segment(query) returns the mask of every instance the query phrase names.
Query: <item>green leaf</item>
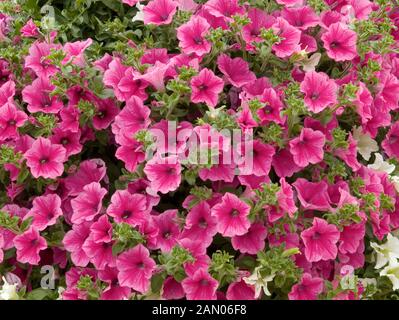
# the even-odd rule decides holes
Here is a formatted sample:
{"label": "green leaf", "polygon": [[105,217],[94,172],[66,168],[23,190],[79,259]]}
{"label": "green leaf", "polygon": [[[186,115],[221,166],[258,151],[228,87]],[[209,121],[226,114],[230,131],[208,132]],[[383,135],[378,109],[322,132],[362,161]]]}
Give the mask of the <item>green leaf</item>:
{"label": "green leaf", "polygon": [[21,223],[20,228],[21,232],[23,232],[27,230],[30,226],[33,220],[33,217],[30,217],[28,218]]}
{"label": "green leaf", "polygon": [[153,293],[159,292],[161,289],[164,281],[166,277],[166,273],[164,272],[160,273],[158,273],[154,275],[151,279],[151,289]]}
{"label": "green leaf", "polygon": [[51,290],[47,289],[38,288],[31,291],[26,295],[26,299],[29,300],[42,300],[50,294],[51,294]]}

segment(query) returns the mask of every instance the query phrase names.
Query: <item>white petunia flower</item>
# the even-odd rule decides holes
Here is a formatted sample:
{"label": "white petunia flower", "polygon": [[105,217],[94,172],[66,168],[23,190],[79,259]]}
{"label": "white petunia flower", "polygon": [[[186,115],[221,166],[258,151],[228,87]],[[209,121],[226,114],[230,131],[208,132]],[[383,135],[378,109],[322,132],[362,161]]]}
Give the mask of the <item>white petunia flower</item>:
{"label": "white petunia flower", "polygon": [[255,297],[256,299],[260,296],[262,288],[265,294],[265,295],[270,296],[271,294],[268,289],[267,284],[274,279],[275,275],[275,274],[270,275],[263,278],[260,272],[261,267],[257,267],[252,275],[248,277],[244,277],[243,279],[246,284],[255,286]]}
{"label": "white petunia flower", "polygon": [[361,127],[358,127],[354,129],[353,133],[353,137],[357,142],[357,147],[358,151],[365,160],[369,160],[371,155],[371,153],[375,152],[379,150],[378,145],[376,141],[372,139],[368,133],[366,134],[363,133]]}
{"label": "white petunia flower", "polygon": [[387,242],[381,245],[378,244],[373,242],[370,242],[370,246],[375,250],[376,254],[376,262],[375,269],[378,269],[382,267],[388,263],[391,259],[395,259],[399,258],[399,239],[396,237],[392,236],[392,234],[388,234],[387,238]]}
{"label": "white petunia flower", "polygon": [[393,290],[395,290],[399,289],[399,264],[397,259],[391,259],[389,262],[389,263],[380,273],[381,276],[385,276],[389,278],[392,283],[393,287]]}
{"label": "white petunia flower", "polygon": [[397,192],[399,192],[399,176],[390,176],[390,179],[394,186]]}
{"label": "white petunia flower", "polygon": [[368,167],[369,168],[373,169],[373,170],[385,172],[389,175],[390,174],[395,170],[395,165],[389,163],[385,161],[380,153],[374,153],[375,155],[375,160],[373,164],[369,164]]}
{"label": "white petunia flower", "polygon": [[17,284],[9,284],[6,280],[4,276],[3,279],[3,285],[0,291],[0,300],[19,300],[19,297],[17,293]]}
{"label": "white petunia flower", "polygon": [[132,22],[139,21],[144,21],[144,14],[143,9],[145,6],[141,4],[139,3],[141,2],[137,2],[136,7],[138,11],[137,11],[136,15],[132,18]]}

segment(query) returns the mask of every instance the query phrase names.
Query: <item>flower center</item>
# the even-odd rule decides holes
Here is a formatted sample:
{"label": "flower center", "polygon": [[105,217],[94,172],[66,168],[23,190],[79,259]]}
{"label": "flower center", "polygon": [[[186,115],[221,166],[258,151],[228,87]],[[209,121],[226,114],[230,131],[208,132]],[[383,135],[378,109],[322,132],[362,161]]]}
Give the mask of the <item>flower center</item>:
{"label": "flower center", "polygon": [[140,262],[136,264],[137,268],[140,269],[144,269],[145,267],[145,266],[144,262]]}
{"label": "flower center", "polygon": [[16,125],[16,121],[13,119],[11,120],[9,120],[8,123],[9,126],[15,126]]}
{"label": "flower center", "polygon": [[197,36],[198,37],[194,37],[193,41],[197,44],[199,45],[203,44],[203,42],[202,38]]}
{"label": "flower center", "polygon": [[171,236],[171,232],[169,231],[165,231],[163,234],[163,238],[165,239],[169,239]]}
{"label": "flower center", "polygon": [[132,215],[132,211],[130,210],[124,210],[122,216],[123,219],[127,219],[128,218]]}
{"label": "flower center", "polygon": [[319,97],[320,96],[319,93],[314,92],[313,94],[312,92],[311,99],[312,100],[317,100]]}
{"label": "flower center", "polygon": [[40,161],[41,164],[44,164],[48,162],[49,161],[48,158],[41,158]]}
{"label": "flower center", "polygon": [[335,48],[336,48],[340,45],[339,42],[335,41],[333,41],[332,43],[331,41],[330,47],[334,49]]}
{"label": "flower center", "polygon": [[321,235],[320,233],[316,231],[313,236],[313,238],[312,236],[313,240],[317,240],[320,239]]}
{"label": "flower center", "polygon": [[206,220],[203,218],[201,218],[198,224],[201,229],[205,229],[208,225]]}
{"label": "flower center", "polygon": [[238,216],[240,212],[236,209],[232,209],[231,212],[231,216],[233,217],[237,217]]}
{"label": "flower center", "polygon": [[205,279],[201,279],[200,281],[200,285],[203,286],[208,286],[209,285],[209,281]]}

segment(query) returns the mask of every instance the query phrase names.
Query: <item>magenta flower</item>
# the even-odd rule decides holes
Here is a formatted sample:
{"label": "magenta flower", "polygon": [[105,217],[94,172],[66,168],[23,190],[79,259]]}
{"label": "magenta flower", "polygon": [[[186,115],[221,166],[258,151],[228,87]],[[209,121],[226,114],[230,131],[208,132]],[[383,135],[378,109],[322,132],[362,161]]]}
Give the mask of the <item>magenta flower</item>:
{"label": "magenta flower", "polygon": [[327,211],[331,209],[327,183],[325,181],[321,181],[316,183],[310,182],[302,178],[298,178],[293,184],[294,188],[296,189],[298,198],[301,204],[305,210],[312,210]]}
{"label": "magenta flower", "polygon": [[50,82],[47,78],[40,77],[34,80],[31,85],[26,86],[22,91],[23,101],[28,104],[27,110],[32,113],[38,112],[49,113],[58,113],[63,107],[63,102],[55,95],[50,97],[50,93],[56,88]]}
{"label": "magenta flower", "polygon": [[239,250],[241,253],[256,254],[260,251],[264,249],[265,245],[265,240],[267,236],[267,230],[265,226],[261,223],[253,223],[248,230],[248,232],[242,235],[232,237],[231,241],[232,245],[235,250]]}
{"label": "magenta flower", "polygon": [[122,3],[129,5],[131,7],[135,6],[137,2],[140,2],[140,0],[122,0]]}
{"label": "magenta flower", "polygon": [[203,18],[199,16],[192,16],[190,20],[186,23],[177,28],[177,37],[179,41],[179,45],[184,53],[189,54],[193,53],[199,56],[205,55],[210,52],[211,48],[211,43],[204,38],[208,33],[210,26],[208,22]]}
{"label": "magenta flower", "polygon": [[216,217],[217,221],[217,231],[226,237],[231,237],[243,235],[248,232],[251,224],[248,218],[250,211],[250,206],[240,199],[235,195],[228,192],[222,197],[221,202],[212,207],[211,213]]}
{"label": "magenta flower", "polygon": [[344,227],[340,235],[339,245],[338,248],[340,253],[345,254],[351,254],[355,253],[358,249],[362,241],[363,244],[366,229],[365,223],[358,223],[356,224],[352,224]]}
{"label": "magenta flower", "polygon": [[281,113],[284,106],[279,96],[273,88],[265,88],[259,100],[265,105],[256,112],[258,116],[261,121],[261,124],[265,124],[271,122],[275,122],[281,124],[285,123],[281,114]]}
{"label": "magenta flower", "polygon": [[180,235],[180,231],[177,222],[177,210],[167,210],[161,214],[153,217],[155,225],[157,226],[158,232],[156,240],[156,248],[159,248],[163,252],[169,252],[175,246]]}
{"label": "magenta flower", "polygon": [[107,266],[105,269],[98,272],[98,278],[102,281],[108,284],[108,286],[102,293],[100,299],[103,300],[127,300],[131,293],[131,289],[127,287],[120,286],[118,280],[118,271],[115,267],[111,268]]}
{"label": "magenta flower", "polygon": [[56,50],[61,49],[60,45],[49,44],[44,42],[35,42],[30,46],[29,51],[29,55],[25,59],[25,67],[31,69],[35,72],[38,77],[47,79],[51,76],[58,72],[58,68],[50,63],[52,62],[47,58],[51,53],[51,49]]}
{"label": "magenta flower", "polygon": [[53,144],[57,144],[61,145],[65,148],[66,152],[66,158],[70,158],[68,157],[72,155],[79,154],[81,151],[83,146],[80,143],[81,132],[80,131],[74,132],[57,127],[53,130],[53,134],[50,138],[50,140]]}
{"label": "magenta flower", "polygon": [[192,208],[189,212],[186,217],[185,223],[185,227],[181,234],[181,239],[188,238],[194,240],[199,240],[206,249],[211,243],[215,234],[217,233],[217,221],[215,217],[211,215],[210,207],[208,203],[203,201],[197,205]]}
{"label": "magenta flower", "polygon": [[253,286],[246,284],[244,280],[240,279],[239,281],[234,282],[230,284],[227,290],[226,295],[227,300],[256,300],[255,295],[255,290]]}
{"label": "magenta flower", "polygon": [[301,232],[301,237],[304,243],[305,249],[305,255],[306,259],[310,262],[316,262],[322,260],[328,260],[335,259],[337,255],[337,243],[340,237],[340,233],[336,226],[331,224],[324,220],[319,218],[314,218],[313,222],[313,226]]}
{"label": "magenta flower", "polygon": [[27,263],[31,265],[38,265],[41,258],[40,257],[39,252],[47,248],[47,244],[45,238],[41,237],[38,231],[34,227],[30,227],[27,231],[15,237],[13,241],[16,249],[17,256],[17,260],[22,263]]}
{"label": "magenta flower", "polygon": [[307,30],[308,28],[317,26],[319,23],[319,18],[312,8],[308,6],[293,8],[284,8],[282,12],[282,17],[293,26],[301,30]]}
{"label": "magenta flower", "polygon": [[384,150],[389,157],[395,157],[399,160],[399,122],[395,122],[391,127],[382,143],[382,146]]}
{"label": "magenta flower", "polygon": [[23,126],[29,117],[22,111],[17,108],[13,102],[9,102],[4,104],[4,105],[0,107],[0,141],[4,141],[8,138],[17,138],[19,134],[18,133],[17,129]]}
{"label": "magenta flower", "polygon": [[118,190],[111,196],[111,202],[107,210],[107,214],[112,217],[113,217],[116,222],[119,223],[125,222],[133,226],[138,226],[144,223],[148,218],[148,211],[146,199],[145,195],[139,194],[132,194],[126,190]]}
{"label": "magenta flower", "polygon": [[216,300],[216,292],[218,285],[218,281],[211,277],[209,273],[203,269],[198,269],[195,273],[184,279],[181,283],[184,291],[186,295],[187,300]]}
{"label": "magenta flower", "polygon": [[203,102],[212,107],[216,106],[218,99],[218,95],[223,91],[224,83],[222,79],[216,76],[210,69],[204,68],[199,74],[191,79],[191,85],[192,89],[191,100],[194,103],[198,103]]}
{"label": "magenta flower", "polygon": [[151,183],[150,188],[156,192],[160,192],[164,194],[175,190],[179,187],[181,180],[181,166],[176,156],[163,157],[156,156],[149,161],[144,168],[144,172]]}
{"label": "magenta flower", "polygon": [[111,242],[112,238],[112,229],[113,231],[112,225],[109,221],[107,216],[106,215],[102,215],[99,219],[90,226],[91,237],[92,239],[95,243],[106,243]]}
{"label": "magenta flower", "polygon": [[258,176],[266,176],[270,173],[272,159],[275,153],[275,149],[271,146],[260,141],[257,139],[253,141],[252,160],[252,170],[251,174]]}
{"label": "magenta flower", "polygon": [[144,16],[144,24],[150,24],[161,25],[170,24],[175,13],[176,13],[177,3],[171,0],[152,0],[143,8]]}
{"label": "magenta flower", "polygon": [[161,295],[163,299],[172,300],[176,300],[184,298],[185,296],[181,283],[177,282],[172,276],[168,276],[165,280],[163,284],[162,293],[162,295]]}
{"label": "magenta flower", "polygon": [[143,104],[142,100],[134,96],[132,96],[127,102],[125,106],[119,114],[115,118],[115,120],[112,126],[112,131],[116,136],[117,142],[123,139],[123,135],[130,136],[135,135],[133,134],[140,130],[148,127],[151,121],[149,117],[151,110]]}
{"label": "magenta flower", "polygon": [[145,153],[144,153],[142,144],[138,142],[134,139],[124,139],[123,144],[117,149],[115,153],[115,157],[121,160],[125,163],[125,168],[131,172],[135,172],[136,168],[138,164],[144,161],[145,157]]}
{"label": "magenta flower", "polygon": [[256,78],[255,74],[249,70],[249,66],[247,62],[241,58],[237,58],[231,59],[227,54],[220,54],[217,60],[217,64],[219,69],[224,75],[229,83],[236,87],[241,87],[255,80]]}
{"label": "magenta flower", "polygon": [[324,286],[324,282],[322,278],[316,277],[312,277],[312,275],[308,273],[304,273],[300,283],[296,284],[292,287],[291,291],[288,295],[290,300],[317,300],[318,296],[323,290]]}
{"label": "magenta flower", "polygon": [[89,258],[91,263],[99,270],[103,270],[107,267],[115,267],[116,263],[116,259],[112,252],[113,242],[96,242],[93,238],[93,234],[91,234],[86,240],[83,245],[83,249],[86,254]]}
{"label": "magenta flower", "polygon": [[147,292],[150,286],[150,280],[154,271],[155,271],[156,265],[155,261],[151,258],[148,249],[141,244],[140,244],[118,256],[116,263],[117,268],[119,272],[118,277],[119,285],[131,288],[141,293]]}
{"label": "magenta flower", "polygon": [[325,73],[307,72],[304,79],[301,84],[300,88],[301,92],[305,94],[305,103],[309,110],[315,113],[319,113],[329,106],[333,105],[337,103],[337,95],[338,87],[334,80],[330,79]]}
{"label": "magenta flower", "polygon": [[343,61],[350,60],[354,59],[357,55],[356,42],[357,44],[357,36],[356,32],[351,30],[341,23],[337,22],[330,25],[328,29],[321,37],[328,56],[336,61]]}
{"label": "magenta flower", "polygon": [[275,24],[272,27],[274,31],[281,39],[278,43],[274,44],[272,47],[277,57],[281,58],[285,58],[290,56],[294,53],[301,50],[299,44],[301,36],[301,31],[289,24],[284,18],[278,17]]}
{"label": "magenta flower", "polygon": [[91,233],[90,226],[92,222],[84,222],[80,224],[74,224],[71,230],[66,233],[63,239],[63,243],[66,250],[71,253],[71,260],[75,266],[84,267],[88,264],[90,260],[89,258],[83,249],[83,245]]}
{"label": "magenta flower", "polygon": [[280,190],[276,193],[279,208],[284,212],[288,213],[289,217],[293,218],[295,211],[296,213],[298,209],[295,204],[294,195],[293,190],[290,184],[286,182],[285,178],[281,178],[280,181],[281,186]]}
{"label": "magenta flower", "polygon": [[27,152],[25,152],[24,156],[27,161],[26,163],[30,170],[32,174],[35,178],[41,177],[46,178],[53,179],[62,175],[64,170],[64,163],[66,159],[66,150],[60,145],[56,144],[52,144],[50,140],[45,138],[41,137],[34,141],[34,142]]}
{"label": "magenta flower", "polygon": [[301,167],[297,166],[293,159],[292,155],[288,149],[282,149],[276,153],[273,158],[272,165],[276,173],[279,177],[290,177],[296,172],[300,171]]}
{"label": "magenta flower", "polygon": [[36,25],[31,18],[20,30],[22,36],[25,37],[35,37],[39,35],[38,29]]}
{"label": "magenta flower", "polygon": [[289,143],[290,147],[290,151],[293,156],[293,159],[297,166],[304,168],[310,164],[317,164],[323,160],[324,153],[323,149],[325,142],[325,137],[323,133],[317,130],[315,131],[309,128],[303,128],[299,136],[299,137],[292,139]]}
{"label": "magenta flower", "polygon": [[30,217],[34,217],[31,226],[39,231],[43,231],[45,229],[49,226],[56,224],[58,217],[63,215],[61,208],[61,199],[58,195],[54,194],[50,194],[42,196],[36,197],[33,201],[33,205],[30,211],[25,215],[24,220]]}
{"label": "magenta flower", "polygon": [[262,28],[267,29],[271,28],[275,21],[274,17],[267,15],[267,13],[257,8],[250,8],[248,11],[248,17],[251,22],[245,25],[242,29],[242,34],[243,38],[248,45],[252,44],[252,42],[261,42],[262,38],[260,37]]}
{"label": "magenta flower", "polygon": [[66,54],[66,55],[63,61],[64,64],[69,63],[71,63],[80,67],[82,67],[85,65],[84,52],[92,43],[92,40],[93,39],[89,38],[83,41],[69,42],[65,44],[63,50]]}
{"label": "magenta flower", "polygon": [[93,126],[96,130],[100,130],[108,128],[111,123],[112,122],[113,122],[116,116],[119,112],[119,109],[113,100],[114,99],[105,99],[103,100],[99,100],[96,105],[96,113],[94,117],[93,118]]}
{"label": "magenta flower", "polygon": [[222,18],[229,22],[233,21],[232,16],[237,15],[241,15],[244,13],[244,9],[238,5],[238,0],[208,0],[204,6],[207,9],[210,14],[218,18]]}
{"label": "magenta flower", "polygon": [[107,192],[98,182],[93,182],[83,187],[82,192],[75,198],[71,202],[73,213],[71,219],[72,223],[76,223],[79,224],[85,221],[91,221],[100,213],[102,206],[102,201]]}
{"label": "magenta flower", "polygon": [[[13,103],[13,101],[12,99],[15,95],[15,83],[13,80],[9,80],[1,84],[0,89],[0,107],[7,103]],[[1,69],[0,71],[0,76],[1,74]]]}

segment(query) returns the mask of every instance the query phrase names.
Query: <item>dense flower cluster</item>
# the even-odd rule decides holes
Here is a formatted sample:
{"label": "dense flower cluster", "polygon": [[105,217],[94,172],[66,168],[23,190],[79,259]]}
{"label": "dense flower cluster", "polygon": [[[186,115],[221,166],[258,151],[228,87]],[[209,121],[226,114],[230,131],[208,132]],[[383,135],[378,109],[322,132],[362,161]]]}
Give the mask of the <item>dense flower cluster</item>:
{"label": "dense flower cluster", "polygon": [[[399,12],[396,1],[376,0],[247,0],[123,0],[115,6],[130,18],[102,22],[104,33],[77,39],[64,21],[72,18],[56,7],[32,7],[32,1],[0,1],[0,275],[0,299],[355,299],[398,299],[399,281]],[[75,20],[84,19],[93,1],[77,1]]]}

